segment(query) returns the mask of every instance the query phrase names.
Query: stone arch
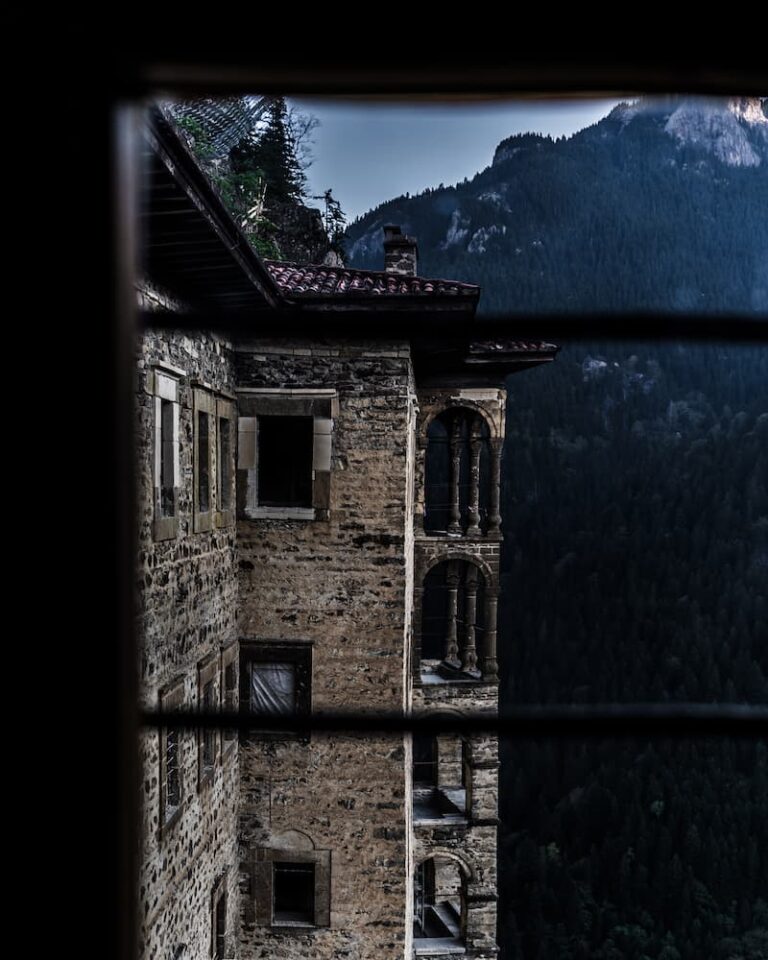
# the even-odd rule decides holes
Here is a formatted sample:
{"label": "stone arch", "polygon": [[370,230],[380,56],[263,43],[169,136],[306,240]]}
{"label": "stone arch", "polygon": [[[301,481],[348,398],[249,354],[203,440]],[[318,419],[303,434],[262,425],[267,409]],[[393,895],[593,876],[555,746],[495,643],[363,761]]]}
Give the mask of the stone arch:
{"label": "stone arch", "polygon": [[418,866],[430,859],[436,859],[453,860],[458,864],[459,870],[466,882],[471,883],[475,881],[476,876],[475,871],[471,864],[463,857],[455,852],[438,847],[439,848],[431,848],[428,853],[423,856],[418,860],[417,865]]}
{"label": "stone arch", "polygon": [[492,448],[496,431],[492,418],[477,403],[448,403],[426,417],[421,447],[423,495],[421,522],[427,532],[454,536],[480,537],[489,529],[492,467]]}
{"label": "stone arch", "polygon": [[441,953],[447,940],[459,945],[466,941],[468,914],[468,887],[474,877],[471,867],[460,855],[439,850],[430,850],[429,854],[415,863],[413,876],[414,904],[414,947]]}
{"label": "stone arch", "polygon": [[295,829],[290,829],[282,832],[273,834],[270,841],[270,847],[274,849],[283,849],[293,851],[307,850],[311,851],[316,849],[315,843],[311,836],[301,830]]}
{"label": "stone arch", "polygon": [[440,564],[454,560],[463,560],[475,565],[483,575],[486,583],[486,589],[498,591],[497,579],[491,567],[485,559],[465,550],[452,550],[447,554],[436,555],[427,560],[421,571],[421,584],[423,585],[427,575],[432,569]]}
{"label": "stone arch", "polygon": [[419,445],[426,447],[428,440],[428,430],[433,421],[446,412],[457,409],[468,409],[479,415],[485,422],[488,428],[490,439],[500,439],[501,435],[497,425],[485,407],[476,401],[468,398],[448,399],[437,407],[430,411],[424,418],[420,426],[418,437]]}
{"label": "stone arch", "polygon": [[458,678],[494,681],[498,680],[498,665],[496,661],[496,640],[498,593],[498,577],[488,561],[465,550],[452,550],[446,554],[423,558],[419,568],[414,620],[415,628],[415,644],[414,669],[423,677],[425,672],[445,679]]}

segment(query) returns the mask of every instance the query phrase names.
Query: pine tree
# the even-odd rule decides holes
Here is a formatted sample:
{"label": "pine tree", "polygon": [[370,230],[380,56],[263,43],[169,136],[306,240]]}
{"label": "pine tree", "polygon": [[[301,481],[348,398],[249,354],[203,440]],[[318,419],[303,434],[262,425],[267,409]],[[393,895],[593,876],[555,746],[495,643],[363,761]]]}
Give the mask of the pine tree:
{"label": "pine tree", "polygon": [[267,188],[266,202],[267,210],[278,204],[300,203],[305,192],[306,178],[297,155],[297,145],[289,126],[287,107],[284,98],[275,98],[266,114],[263,127],[241,141],[230,153],[230,159],[234,173],[245,173],[258,171],[265,180]]}

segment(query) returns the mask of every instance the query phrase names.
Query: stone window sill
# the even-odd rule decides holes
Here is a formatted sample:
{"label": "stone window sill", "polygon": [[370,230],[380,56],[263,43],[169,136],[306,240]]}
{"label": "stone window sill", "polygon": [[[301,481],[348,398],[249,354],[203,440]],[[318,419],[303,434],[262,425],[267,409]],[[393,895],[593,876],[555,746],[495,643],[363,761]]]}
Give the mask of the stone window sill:
{"label": "stone window sill", "polygon": [[215,516],[215,524],[216,528],[224,528],[233,525],[234,521],[234,513],[230,508],[222,511],[218,511]]}
{"label": "stone window sill", "polygon": [[153,539],[156,541],[161,541],[173,539],[177,538],[178,528],[178,517],[163,517],[157,518],[153,521]]}
{"label": "stone window sill", "polygon": [[311,507],[273,507],[259,506],[248,511],[249,518],[254,519],[268,519],[305,520],[314,520],[316,516],[315,508]]}
{"label": "stone window sill", "polygon": [[429,956],[441,957],[445,955],[466,955],[466,949],[464,945],[452,940],[439,938],[418,940],[415,937],[413,953],[414,957]]}

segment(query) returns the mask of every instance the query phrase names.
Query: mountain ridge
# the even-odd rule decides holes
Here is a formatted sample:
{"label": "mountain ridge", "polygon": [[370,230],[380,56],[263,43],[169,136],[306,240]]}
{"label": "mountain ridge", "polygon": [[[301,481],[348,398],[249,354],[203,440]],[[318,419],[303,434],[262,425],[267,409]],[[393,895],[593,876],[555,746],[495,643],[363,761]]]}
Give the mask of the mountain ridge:
{"label": "mountain ridge", "polygon": [[420,273],[481,283],[481,311],[511,313],[633,310],[768,314],[768,121],[766,97],[713,99],[677,97],[643,99],[618,105],[602,120],[568,138],[555,139],[533,133],[517,134],[500,141],[490,165],[463,183],[396,198],[378,206],[347,229],[348,261],[356,267],[373,268],[382,263],[381,227],[391,221],[419,239]]}

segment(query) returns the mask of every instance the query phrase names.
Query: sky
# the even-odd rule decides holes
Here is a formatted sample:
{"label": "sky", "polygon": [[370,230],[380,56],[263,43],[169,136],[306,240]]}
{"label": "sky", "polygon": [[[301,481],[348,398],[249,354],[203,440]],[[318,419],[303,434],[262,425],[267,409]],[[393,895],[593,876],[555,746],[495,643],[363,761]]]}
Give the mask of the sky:
{"label": "sky", "polygon": [[412,194],[440,184],[452,185],[476,174],[491,163],[495,147],[502,139],[516,133],[534,132],[556,136],[567,136],[602,119],[618,101],[612,100],[498,102],[448,105],[417,104],[381,104],[366,102],[292,99],[288,104],[299,112],[313,114],[320,122],[312,134],[314,161],[307,171],[310,195],[321,194],[330,187],[350,222],[381,202],[408,192]]}

